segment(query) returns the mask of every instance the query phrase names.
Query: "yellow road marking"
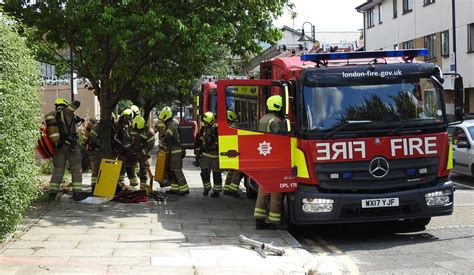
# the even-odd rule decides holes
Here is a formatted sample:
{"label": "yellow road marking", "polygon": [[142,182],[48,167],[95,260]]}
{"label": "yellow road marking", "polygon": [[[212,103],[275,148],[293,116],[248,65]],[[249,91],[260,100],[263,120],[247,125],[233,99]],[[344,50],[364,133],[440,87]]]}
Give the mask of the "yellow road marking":
{"label": "yellow road marking", "polygon": [[342,251],[337,248],[336,246],[329,244],[323,239],[319,237],[316,237],[316,240],[324,247],[325,247],[333,253],[336,254],[348,269],[351,275],[352,274],[360,274],[359,270],[357,266],[351,259],[351,258]]}

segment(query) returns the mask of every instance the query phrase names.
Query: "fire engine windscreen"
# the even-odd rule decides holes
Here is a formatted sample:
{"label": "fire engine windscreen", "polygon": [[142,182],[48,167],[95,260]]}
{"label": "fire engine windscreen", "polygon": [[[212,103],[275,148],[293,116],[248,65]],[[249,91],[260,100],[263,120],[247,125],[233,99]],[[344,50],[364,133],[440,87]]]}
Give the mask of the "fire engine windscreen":
{"label": "fire engine windscreen", "polygon": [[[441,99],[441,90],[433,84],[431,79],[421,78],[410,82],[402,81],[390,83],[367,85],[324,87],[304,87],[303,105],[304,109],[303,120],[303,130],[316,133],[320,132],[326,133],[344,125],[343,131],[365,130],[385,128],[389,129],[403,125],[420,127],[425,126],[442,124],[445,120],[445,114]],[[365,121],[369,123],[359,123],[350,124],[351,121]]]}

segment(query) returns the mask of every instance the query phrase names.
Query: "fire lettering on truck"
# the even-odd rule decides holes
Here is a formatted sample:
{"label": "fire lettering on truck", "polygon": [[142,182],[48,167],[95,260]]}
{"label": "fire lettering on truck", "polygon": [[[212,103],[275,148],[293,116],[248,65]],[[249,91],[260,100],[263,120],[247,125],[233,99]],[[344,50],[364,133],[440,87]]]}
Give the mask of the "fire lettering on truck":
{"label": "fire lettering on truck", "polygon": [[365,141],[350,141],[348,142],[336,142],[331,144],[329,143],[319,143],[316,145],[317,151],[318,157],[317,155],[317,160],[336,160],[340,155],[344,160],[351,159],[366,159]]}
{"label": "fire lettering on truck", "polygon": [[422,155],[431,154],[437,154],[438,152],[436,149],[436,137],[427,137],[423,138],[399,138],[391,140],[391,156],[393,157],[397,156],[397,152],[403,151],[403,155],[412,156],[416,154]]}

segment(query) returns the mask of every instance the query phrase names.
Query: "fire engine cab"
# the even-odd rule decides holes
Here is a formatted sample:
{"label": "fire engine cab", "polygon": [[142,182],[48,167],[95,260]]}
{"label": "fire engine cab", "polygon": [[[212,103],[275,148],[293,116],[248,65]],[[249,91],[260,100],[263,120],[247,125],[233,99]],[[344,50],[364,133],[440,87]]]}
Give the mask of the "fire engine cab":
{"label": "fire engine cab", "polygon": [[[222,169],[237,169],[251,178],[266,192],[284,192],[284,219],[291,224],[320,224],[401,220],[411,224],[425,226],[433,216],[450,215],[453,210],[453,184],[448,177],[452,164],[451,147],[448,141],[446,112],[443,97],[443,74],[435,64],[416,61],[416,57],[428,55],[427,49],[363,52],[323,53],[273,59],[261,64],[259,80],[218,80],[217,85],[217,94],[220,165]],[[270,133],[258,131],[259,120],[266,112],[266,98],[277,94],[282,96],[284,105],[281,114],[285,130],[280,133]],[[236,123],[230,124],[226,119],[227,110],[235,112],[240,120]]]}

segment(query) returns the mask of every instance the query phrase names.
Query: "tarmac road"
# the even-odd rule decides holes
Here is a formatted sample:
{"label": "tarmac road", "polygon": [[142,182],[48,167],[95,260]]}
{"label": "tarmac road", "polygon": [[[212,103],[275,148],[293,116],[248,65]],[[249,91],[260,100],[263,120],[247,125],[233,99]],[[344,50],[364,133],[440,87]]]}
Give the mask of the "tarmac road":
{"label": "tarmac road", "polygon": [[363,224],[335,226],[316,226],[300,228],[291,234],[308,250],[317,257],[325,258],[324,265],[318,267],[318,271],[336,274],[342,273],[359,274],[447,274],[455,273],[472,274],[474,267],[474,178],[454,174],[450,177],[456,185],[454,214],[450,216],[438,217],[433,218],[425,230],[414,232],[404,232],[404,228],[383,224]]}

